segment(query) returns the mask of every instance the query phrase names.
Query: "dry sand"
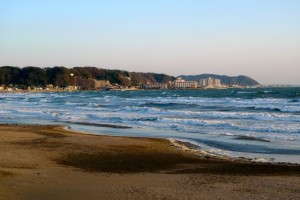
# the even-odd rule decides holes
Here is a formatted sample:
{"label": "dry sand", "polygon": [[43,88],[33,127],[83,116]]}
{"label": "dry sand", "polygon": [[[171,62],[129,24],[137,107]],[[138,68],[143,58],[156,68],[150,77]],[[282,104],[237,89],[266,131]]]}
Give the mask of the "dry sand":
{"label": "dry sand", "polygon": [[221,160],[184,151],[173,146],[168,140],[160,139],[133,138],[87,135],[65,130],[61,127],[47,126],[14,126],[0,125],[0,199],[34,199],[41,200],[53,199],[57,200],[62,199],[143,199],[300,199],[300,166],[294,166],[252,163]]}

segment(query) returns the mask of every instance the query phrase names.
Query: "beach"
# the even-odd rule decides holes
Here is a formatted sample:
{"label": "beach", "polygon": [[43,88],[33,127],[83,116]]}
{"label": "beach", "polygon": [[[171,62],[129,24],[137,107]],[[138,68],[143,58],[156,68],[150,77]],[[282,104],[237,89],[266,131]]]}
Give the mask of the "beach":
{"label": "beach", "polygon": [[166,139],[160,139],[129,137],[119,137],[96,135],[74,132],[58,126],[6,125],[0,125],[0,199],[300,199],[300,166],[287,164],[254,163],[241,160],[232,160],[217,158],[180,148]]}

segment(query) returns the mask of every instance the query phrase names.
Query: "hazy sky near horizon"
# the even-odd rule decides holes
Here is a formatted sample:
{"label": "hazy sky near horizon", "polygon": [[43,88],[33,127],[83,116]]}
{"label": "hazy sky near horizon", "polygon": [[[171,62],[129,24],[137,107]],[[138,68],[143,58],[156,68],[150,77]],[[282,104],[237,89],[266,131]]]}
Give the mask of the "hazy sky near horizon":
{"label": "hazy sky near horizon", "polygon": [[0,0],[0,65],[53,67],[58,65],[67,67],[82,66],[94,66],[103,68],[118,69],[133,71],[165,73],[172,75],[212,73],[230,75],[248,75],[263,84],[300,84],[300,0],[294,0],[62,0]]}

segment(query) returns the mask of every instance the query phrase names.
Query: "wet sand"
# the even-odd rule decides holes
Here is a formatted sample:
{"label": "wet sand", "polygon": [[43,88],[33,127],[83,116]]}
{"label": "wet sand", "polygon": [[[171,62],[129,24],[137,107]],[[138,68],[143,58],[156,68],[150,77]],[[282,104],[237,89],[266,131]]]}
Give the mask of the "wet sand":
{"label": "wet sand", "polygon": [[300,199],[300,166],[294,165],[267,164],[225,160],[215,158],[180,149],[167,140],[162,139],[134,138],[89,135],[68,131],[61,127],[45,126],[0,125],[0,199],[118,199]]}

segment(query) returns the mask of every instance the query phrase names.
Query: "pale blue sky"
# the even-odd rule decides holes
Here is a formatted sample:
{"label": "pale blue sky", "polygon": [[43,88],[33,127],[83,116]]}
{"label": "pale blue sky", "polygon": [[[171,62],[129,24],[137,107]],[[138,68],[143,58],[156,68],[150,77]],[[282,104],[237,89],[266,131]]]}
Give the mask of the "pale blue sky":
{"label": "pale blue sky", "polygon": [[172,75],[189,74],[212,73],[231,75],[248,75],[262,83],[300,84],[300,0],[148,0],[0,0],[0,65],[11,65],[23,67],[29,65],[45,67],[58,65],[67,67],[80,66],[95,66],[105,68],[147,72],[160,72]]}

